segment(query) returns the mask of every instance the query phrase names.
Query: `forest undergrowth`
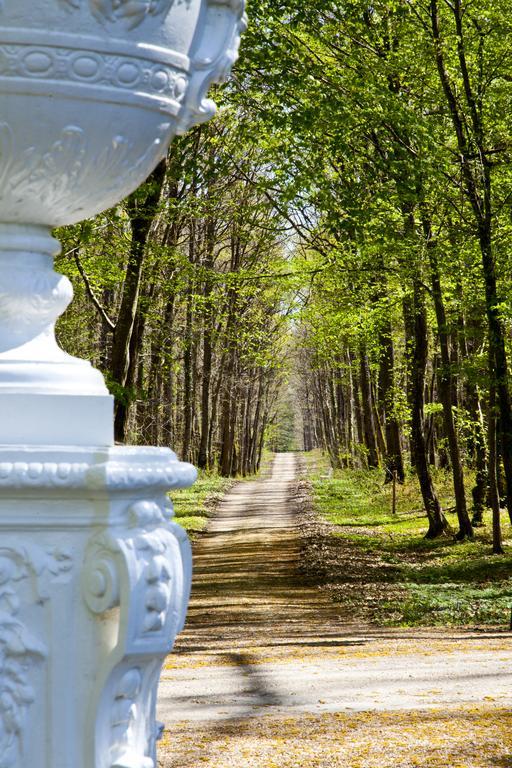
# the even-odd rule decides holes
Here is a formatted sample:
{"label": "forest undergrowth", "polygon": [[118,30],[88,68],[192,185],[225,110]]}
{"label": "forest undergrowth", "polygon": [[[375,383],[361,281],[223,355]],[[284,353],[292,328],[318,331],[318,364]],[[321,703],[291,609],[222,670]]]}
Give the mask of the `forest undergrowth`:
{"label": "forest undergrowth", "polygon": [[[484,525],[475,528],[473,541],[457,542],[451,532],[434,540],[425,539],[426,521],[416,478],[410,475],[398,486],[396,512],[392,513],[391,484],[384,484],[381,472],[373,470],[331,470],[327,459],[318,450],[304,454],[305,478],[304,496],[311,495],[311,505],[305,512],[303,526],[303,568],[307,575],[327,589],[351,619],[389,626],[493,626],[509,629],[512,597],[512,537],[508,517],[502,512],[504,555],[493,555],[490,511],[484,515]],[[441,502],[452,527],[456,530],[456,518],[453,512],[453,493],[449,473],[438,469],[436,479]]]}

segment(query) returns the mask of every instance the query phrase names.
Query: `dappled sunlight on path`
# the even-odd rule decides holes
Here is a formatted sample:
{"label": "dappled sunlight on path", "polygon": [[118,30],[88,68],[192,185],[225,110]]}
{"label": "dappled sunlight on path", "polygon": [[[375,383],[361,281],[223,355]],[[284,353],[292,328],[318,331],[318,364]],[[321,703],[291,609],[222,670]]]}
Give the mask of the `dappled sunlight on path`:
{"label": "dappled sunlight on path", "polygon": [[300,542],[294,522],[293,506],[289,501],[295,490],[296,472],[294,454],[282,454],[274,461],[271,476],[264,479],[238,484],[228,495],[195,552],[193,597],[185,631],[179,640],[177,651],[218,653],[228,649],[262,644],[299,643],[336,637],[340,624],[335,610],[327,597],[321,599],[317,591],[301,583],[297,571]]}
{"label": "dappled sunlight on path", "polygon": [[379,766],[472,767],[511,766],[512,649],[509,634],[428,630],[384,630],[347,624],[325,593],[306,583],[298,571],[301,544],[297,530],[296,460],[293,454],[277,454],[269,477],[236,485],[221,505],[207,532],[196,545],[194,585],[188,623],[164,671],[159,698],[159,717],[169,728],[159,750],[163,768],[190,768],[204,765],[210,768],[270,768],[274,766],[373,768]]}

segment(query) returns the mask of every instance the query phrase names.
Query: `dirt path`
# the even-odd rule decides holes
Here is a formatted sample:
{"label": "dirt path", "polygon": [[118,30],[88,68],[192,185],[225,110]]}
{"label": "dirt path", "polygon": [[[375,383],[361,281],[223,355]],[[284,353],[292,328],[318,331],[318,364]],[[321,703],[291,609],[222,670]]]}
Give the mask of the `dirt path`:
{"label": "dirt path", "polygon": [[305,584],[298,573],[300,542],[295,523],[296,464],[294,454],[277,454],[270,477],[236,485],[221,505],[207,532],[196,547],[194,585],[187,626],[163,674],[159,699],[159,717],[168,728],[159,752],[163,768],[259,768],[307,766],[311,768],[362,768],[423,766],[429,768],[512,766],[512,637],[504,634],[430,631],[381,631],[348,625],[319,591]]}

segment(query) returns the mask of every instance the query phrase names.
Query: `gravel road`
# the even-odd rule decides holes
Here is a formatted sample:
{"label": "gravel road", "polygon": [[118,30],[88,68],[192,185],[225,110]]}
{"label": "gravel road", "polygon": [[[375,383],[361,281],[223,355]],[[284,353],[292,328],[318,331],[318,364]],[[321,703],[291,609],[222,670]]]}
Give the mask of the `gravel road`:
{"label": "gravel road", "polygon": [[[468,711],[491,712],[496,720],[512,706],[512,644],[510,634],[431,630],[387,631],[347,625],[331,602],[316,589],[304,583],[298,571],[300,541],[296,526],[297,509],[293,500],[297,479],[297,466],[294,454],[277,454],[268,477],[235,485],[221,504],[208,529],[195,548],[195,573],[188,624],[166,666],[160,686],[158,716],[168,727],[159,756],[164,768],[191,766],[266,768],[270,766],[385,766],[387,762],[370,756],[370,762],[349,762],[340,743],[334,755],[287,762],[294,749],[291,740],[284,756],[278,759],[279,747],[268,747],[276,738],[275,729],[286,743],[288,727],[306,731],[303,718],[353,715],[357,719],[357,713],[385,713],[391,717],[405,718],[416,712],[450,712],[453,723],[460,717],[466,719]],[[463,766],[512,765],[509,747],[500,736],[491,748],[506,761],[500,763],[495,755],[486,763],[479,745],[475,764],[467,754]],[[438,758],[431,751],[426,763],[395,760],[394,765],[452,766],[454,757]],[[262,750],[260,729],[268,726],[270,718],[274,724],[265,737],[266,748]],[[243,730],[248,740],[242,751],[236,735]],[[469,725],[465,722],[466,748]],[[314,755],[323,754],[318,744]]]}

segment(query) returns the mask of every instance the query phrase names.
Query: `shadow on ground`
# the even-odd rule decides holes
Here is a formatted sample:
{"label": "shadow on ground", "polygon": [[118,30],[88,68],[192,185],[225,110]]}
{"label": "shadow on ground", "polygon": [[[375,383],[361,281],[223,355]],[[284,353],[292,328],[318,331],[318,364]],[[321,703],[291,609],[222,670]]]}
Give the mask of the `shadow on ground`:
{"label": "shadow on ground", "polygon": [[[393,668],[384,682],[398,689],[407,685],[408,674],[399,660],[418,659],[415,682],[427,688],[436,686],[436,659],[449,656],[465,646],[473,657],[481,648],[505,652],[511,637],[499,632],[382,629],[353,623],[301,568],[303,553],[297,522],[301,497],[297,493],[297,467],[294,455],[278,455],[268,479],[236,485],[221,505],[206,534],[196,544],[192,598],[186,627],[165,669],[161,706],[172,721],[159,751],[162,768],[342,768],[411,768],[483,768],[512,766],[512,714],[501,702],[455,706],[434,707],[437,693],[431,691],[429,710],[420,694],[414,709],[406,705],[394,711],[349,710],[346,700],[339,711],[317,711],[324,705],[313,682],[326,659],[338,673],[337,686],[341,686],[338,668],[343,661],[348,676],[360,664],[370,665],[368,675],[371,684],[373,658],[385,677],[388,657]],[[311,687],[311,708],[290,706],[292,694],[283,692],[272,673],[284,670],[304,676],[305,701]],[[476,657],[472,668],[460,667],[455,685],[471,690],[489,674]],[[506,661],[500,674],[505,677]]]}

